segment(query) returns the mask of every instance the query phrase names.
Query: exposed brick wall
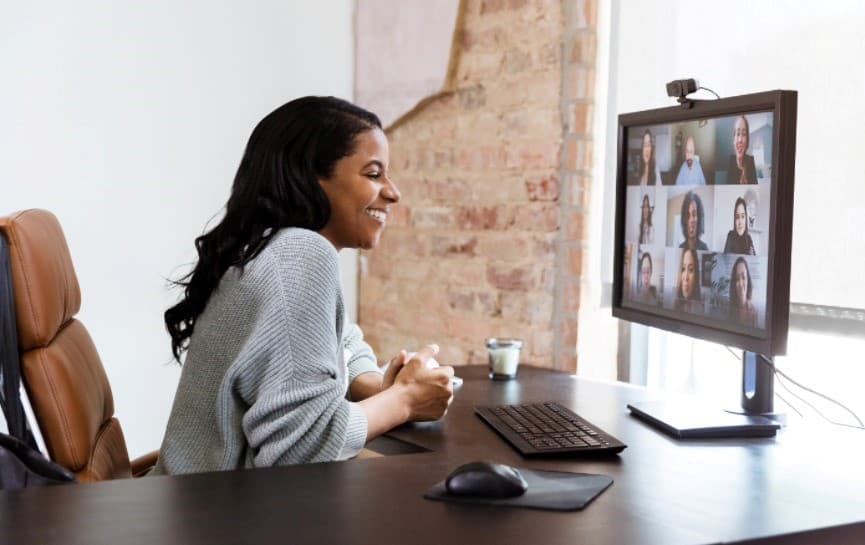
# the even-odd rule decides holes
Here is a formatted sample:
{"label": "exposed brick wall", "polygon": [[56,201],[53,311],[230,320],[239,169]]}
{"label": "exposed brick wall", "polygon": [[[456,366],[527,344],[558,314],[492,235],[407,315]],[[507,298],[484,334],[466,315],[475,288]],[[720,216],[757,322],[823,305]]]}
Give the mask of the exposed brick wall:
{"label": "exposed brick wall", "polygon": [[564,5],[558,0],[462,0],[453,47],[450,89],[426,101],[389,130],[392,177],[402,190],[403,201],[395,208],[379,247],[362,255],[358,319],[375,351],[385,360],[402,348],[414,348],[435,340],[443,346],[440,361],[455,365],[486,362],[483,340],[490,336],[516,336],[524,339],[523,362],[574,371],[580,269],[583,257],[582,226],[591,156],[590,126],[594,33],[572,28],[594,26],[592,4]]}
{"label": "exposed brick wall", "polygon": [[563,40],[564,52],[562,67],[563,80],[561,109],[565,133],[560,177],[562,181],[561,215],[563,228],[560,232],[555,297],[554,327],[556,332],[552,348],[556,369],[576,370],[577,319],[582,289],[586,288],[582,273],[588,250],[585,226],[589,209],[593,147],[593,132],[596,44],[597,9],[595,0],[564,1],[565,23]]}

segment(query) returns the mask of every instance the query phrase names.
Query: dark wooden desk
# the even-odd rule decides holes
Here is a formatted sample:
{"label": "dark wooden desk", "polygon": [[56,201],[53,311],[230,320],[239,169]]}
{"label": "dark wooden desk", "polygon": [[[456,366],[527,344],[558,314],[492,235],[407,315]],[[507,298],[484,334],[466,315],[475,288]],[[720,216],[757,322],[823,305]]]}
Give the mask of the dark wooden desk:
{"label": "dark wooden desk", "polygon": [[[753,542],[771,544],[865,544],[865,471],[862,467],[865,432],[788,427],[775,439],[678,442],[665,436],[628,415],[625,403],[650,398],[644,390],[624,385],[600,383],[523,367],[516,382],[490,382],[483,368],[459,368],[465,382],[443,422],[406,425],[390,435],[426,447],[433,452],[324,464],[172,477],[160,477],[38,489],[0,492],[0,542],[12,544],[219,544],[223,543],[480,544],[715,544],[797,533]],[[452,504],[423,500],[422,493],[456,466],[480,458],[520,466],[607,474],[615,478],[615,484],[584,511],[566,513]],[[609,460],[524,460],[471,412],[474,405],[549,400],[560,401],[630,445],[621,455]],[[810,444],[832,439],[845,445],[830,452]]]}

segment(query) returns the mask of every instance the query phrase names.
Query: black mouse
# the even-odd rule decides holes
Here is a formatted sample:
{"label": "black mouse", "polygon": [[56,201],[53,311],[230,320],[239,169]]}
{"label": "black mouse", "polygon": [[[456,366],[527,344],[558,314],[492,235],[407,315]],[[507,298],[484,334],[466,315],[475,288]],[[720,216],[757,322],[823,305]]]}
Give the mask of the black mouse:
{"label": "black mouse", "polygon": [[507,498],[523,495],[527,489],[528,485],[518,470],[510,466],[488,462],[472,462],[463,465],[454,470],[446,479],[446,488],[449,494],[464,496],[496,498]]}

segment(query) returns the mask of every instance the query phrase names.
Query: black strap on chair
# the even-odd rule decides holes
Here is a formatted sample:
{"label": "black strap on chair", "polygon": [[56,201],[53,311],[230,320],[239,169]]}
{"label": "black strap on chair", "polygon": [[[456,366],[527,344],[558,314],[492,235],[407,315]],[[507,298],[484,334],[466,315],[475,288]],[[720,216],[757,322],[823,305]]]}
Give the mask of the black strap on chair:
{"label": "black strap on chair", "polygon": [[10,435],[20,440],[33,449],[38,451],[35,439],[29,427],[19,394],[20,378],[20,364],[11,272],[8,242],[4,233],[0,230],[0,386],[0,401]]}

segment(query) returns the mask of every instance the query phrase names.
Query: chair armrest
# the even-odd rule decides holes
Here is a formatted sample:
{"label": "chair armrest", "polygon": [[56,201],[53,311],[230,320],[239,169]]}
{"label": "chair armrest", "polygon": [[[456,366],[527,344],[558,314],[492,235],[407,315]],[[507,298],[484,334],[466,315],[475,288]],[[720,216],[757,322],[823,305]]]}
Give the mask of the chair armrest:
{"label": "chair armrest", "polygon": [[147,474],[156,464],[158,457],[159,451],[155,450],[130,461],[132,474],[134,478],[141,477]]}

